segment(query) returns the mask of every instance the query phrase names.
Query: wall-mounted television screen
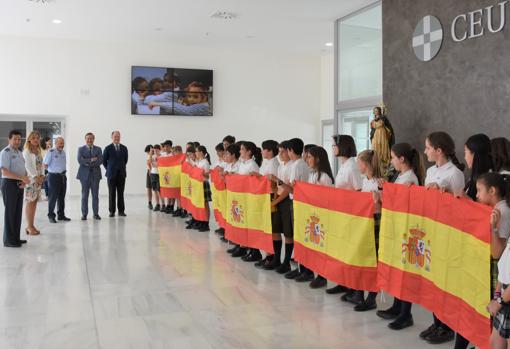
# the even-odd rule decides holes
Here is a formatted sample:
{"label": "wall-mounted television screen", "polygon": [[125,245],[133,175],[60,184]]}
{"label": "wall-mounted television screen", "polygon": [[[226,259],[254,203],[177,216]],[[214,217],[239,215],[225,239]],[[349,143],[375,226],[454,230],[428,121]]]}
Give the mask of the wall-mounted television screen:
{"label": "wall-mounted television screen", "polygon": [[131,92],[131,111],[133,115],[173,115],[196,116],[213,116],[213,70],[167,68],[153,67],[133,66],[131,78],[132,85]]}

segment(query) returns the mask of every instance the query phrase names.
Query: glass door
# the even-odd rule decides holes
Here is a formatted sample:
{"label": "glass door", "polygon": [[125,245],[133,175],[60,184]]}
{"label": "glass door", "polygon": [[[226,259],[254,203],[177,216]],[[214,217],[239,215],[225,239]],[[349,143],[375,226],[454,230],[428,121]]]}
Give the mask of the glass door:
{"label": "glass door", "polygon": [[56,138],[62,135],[62,121],[33,121],[32,129],[37,131],[41,134],[41,139],[48,137],[52,140],[52,144],[54,144]]}

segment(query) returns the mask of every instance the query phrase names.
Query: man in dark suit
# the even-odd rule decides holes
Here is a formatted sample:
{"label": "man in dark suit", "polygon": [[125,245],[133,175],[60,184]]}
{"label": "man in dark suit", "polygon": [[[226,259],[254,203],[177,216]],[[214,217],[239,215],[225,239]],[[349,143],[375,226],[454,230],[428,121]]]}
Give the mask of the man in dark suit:
{"label": "man in dark suit", "polygon": [[116,205],[120,216],[126,216],[125,212],[124,193],[126,174],[126,165],[128,161],[128,148],[120,143],[120,138],[121,136],[119,131],[112,131],[112,143],[105,148],[103,154],[103,164],[106,169],[106,174],[109,191],[109,205],[110,217],[115,217]]}
{"label": "man in dark suit", "polygon": [[76,178],[81,181],[82,191],[82,198],[81,202],[82,220],[86,220],[88,213],[88,202],[89,192],[92,192],[92,204],[94,219],[99,220],[101,219],[98,213],[99,209],[98,199],[99,185],[102,176],[100,167],[103,161],[103,156],[101,148],[94,145],[95,135],[89,132],[85,136],[86,144],[79,148],[77,157],[80,166]]}

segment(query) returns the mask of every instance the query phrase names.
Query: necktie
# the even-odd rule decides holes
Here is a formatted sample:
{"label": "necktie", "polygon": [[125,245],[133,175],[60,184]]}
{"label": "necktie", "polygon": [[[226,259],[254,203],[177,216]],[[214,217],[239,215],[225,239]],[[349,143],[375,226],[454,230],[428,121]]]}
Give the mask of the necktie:
{"label": "necktie", "polygon": [[118,152],[119,150],[119,145],[117,144],[115,144],[116,151]]}
{"label": "necktie", "polygon": [[92,147],[89,147],[89,151],[91,158],[92,156]]}

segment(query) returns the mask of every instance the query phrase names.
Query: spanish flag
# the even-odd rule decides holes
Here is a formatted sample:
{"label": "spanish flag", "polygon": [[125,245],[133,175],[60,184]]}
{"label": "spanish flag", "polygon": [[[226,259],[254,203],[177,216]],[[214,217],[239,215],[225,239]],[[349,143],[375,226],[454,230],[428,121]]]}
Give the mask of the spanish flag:
{"label": "spanish flag", "polygon": [[204,186],[204,171],[186,162],[182,163],[181,184],[181,203],[182,207],[192,214],[193,218],[200,221],[207,221],[208,219],[205,207]]}
{"label": "spanish flag", "polygon": [[345,190],[299,182],[294,187],[294,227],[295,259],[308,268],[328,279],[344,286],[358,290],[377,291],[377,263],[374,227],[374,203],[372,194]]}
{"label": "spanish flag", "polygon": [[259,249],[272,253],[273,251],[272,239],[271,206],[270,196],[271,190],[271,183],[266,177],[262,177],[243,175],[226,175],[227,202],[227,209],[228,211],[226,219],[225,238],[234,242],[242,246]]}
{"label": "spanish flag", "polygon": [[187,156],[183,155],[170,156],[166,157],[158,157],[158,167],[160,182],[160,193],[163,198],[180,198],[180,186],[181,166]]}
{"label": "spanish flag", "polygon": [[393,184],[385,184],[383,192],[383,207],[380,236],[378,286],[400,299],[420,304],[436,314],[438,318],[480,348],[489,348],[490,320],[486,307],[491,298],[490,291],[490,208],[465,199],[458,199],[449,194],[416,186],[409,187]]}
{"label": "spanish flag", "polygon": [[226,184],[224,178],[220,174],[220,169],[216,168],[210,171],[210,175],[212,184],[211,186],[212,198],[212,204],[216,221],[221,228],[225,229],[226,223],[226,219],[225,219],[227,211],[227,197]]}

